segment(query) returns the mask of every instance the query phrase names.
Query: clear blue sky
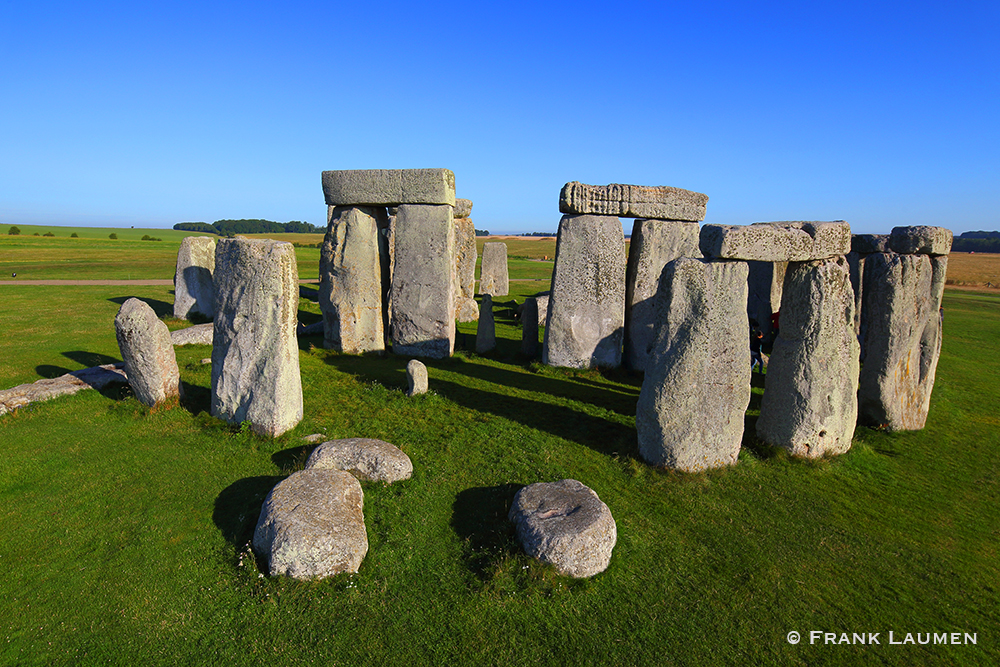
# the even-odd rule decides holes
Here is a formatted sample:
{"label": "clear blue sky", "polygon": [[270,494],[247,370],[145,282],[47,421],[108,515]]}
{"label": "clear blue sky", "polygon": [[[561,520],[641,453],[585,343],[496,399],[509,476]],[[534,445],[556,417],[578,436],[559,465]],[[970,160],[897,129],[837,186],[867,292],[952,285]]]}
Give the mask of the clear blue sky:
{"label": "clear blue sky", "polygon": [[327,169],[446,167],[455,171],[458,196],[473,199],[475,226],[497,232],[556,230],[559,188],[567,181],[677,186],[709,194],[707,221],[734,224],[773,220],[848,220],[855,232],[885,232],[897,225],[930,223],[961,231],[1000,227],[1000,2],[862,2],[457,3],[306,2],[34,3],[0,2],[0,223],[168,227],[177,222],[246,217],[326,223],[319,173]]}

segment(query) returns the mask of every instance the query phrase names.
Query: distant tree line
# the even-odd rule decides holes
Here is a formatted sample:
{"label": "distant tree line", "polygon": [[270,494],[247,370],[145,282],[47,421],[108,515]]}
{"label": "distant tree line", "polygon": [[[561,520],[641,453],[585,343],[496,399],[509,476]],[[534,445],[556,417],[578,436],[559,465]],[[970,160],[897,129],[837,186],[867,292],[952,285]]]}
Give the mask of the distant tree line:
{"label": "distant tree line", "polygon": [[952,250],[958,252],[1000,253],[1000,232],[996,231],[975,231],[971,232],[966,232],[953,239]]}
{"label": "distant tree line", "polygon": [[555,232],[532,232],[524,235],[524,236],[539,237],[548,237],[552,236],[553,237],[557,235]]}
{"label": "distant tree line", "polygon": [[478,236],[487,236],[491,235],[489,230],[485,230],[475,229],[475,235]]}
{"label": "distant tree line", "polygon": [[190,231],[213,234],[230,237],[239,234],[290,233],[325,233],[326,229],[305,222],[293,221],[282,223],[259,219],[248,219],[232,220],[227,219],[215,221],[212,225],[204,222],[190,222],[178,223],[173,226],[173,230]]}

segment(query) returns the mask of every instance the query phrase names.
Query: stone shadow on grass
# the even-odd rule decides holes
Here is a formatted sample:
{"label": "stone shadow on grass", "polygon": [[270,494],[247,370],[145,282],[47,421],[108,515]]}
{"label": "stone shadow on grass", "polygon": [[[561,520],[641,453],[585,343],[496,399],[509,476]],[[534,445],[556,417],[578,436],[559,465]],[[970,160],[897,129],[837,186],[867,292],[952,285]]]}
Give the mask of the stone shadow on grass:
{"label": "stone shadow on grass", "polygon": [[116,364],[123,360],[104,354],[75,350],[60,353],[65,357],[87,368],[110,364]]}
{"label": "stone shadow on grass", "polygon": [[524,485],[510,483],[489,487],[476,487],[459,492],[453,504],[451,526],[463,543],[463,553],[467,566],[480,581],[485,583],[491,578],[491,574],[504,558],[515,555],[519,551],[514,525],[506,518],[514,496]]}
{"label": "stone shadow on grass", "polygon": [[226,540],[240,551],[252,538],[264,500],[268,493],[285,477],[279,476],[259,476],[237,480],[223,490],[215,500],[213,515],[213,521]]}
{"label": "stone shadow on grass", "polygon": [[160,300],[136,296],[109,297],[108,301],[121,305],[131,298],[136,298],[143,301],[151,307],[158,318],[166,316],[173,317],[173,304]]}
{"label": "stone shadow on grass", "polygon": [[305,464],[311,454],[320,445],[316,444],[308,444],[282,450],[272,454],[271,460],[282,472],[287,474],[304,469]]}
{"label": "stone shadow on grass", "polygon": [[50,379],[56,378],[71,372],[69,369],[59,366],[44,364],[35,367],[35,371],[41,378]]}
{"label": "stone shadow on grass", "polygon": [[196,415],[202,412],[209,413],[211,406],[211,389],[197,385],[191,384],[182,380],[180,384],[182,397],[180,401],[181,406],[191,414]]}

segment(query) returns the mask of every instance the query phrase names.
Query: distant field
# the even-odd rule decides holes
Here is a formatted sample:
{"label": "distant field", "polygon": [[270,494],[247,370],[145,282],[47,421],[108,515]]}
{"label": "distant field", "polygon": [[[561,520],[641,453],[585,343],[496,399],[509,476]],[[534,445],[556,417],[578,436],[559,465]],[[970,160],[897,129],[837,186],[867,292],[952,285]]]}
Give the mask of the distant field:
{"label": "distant field", "polygon": [[949,256],[948,262],[947,281],[948,285],[965,286],[984,286],[990,282],[994,289],[1000,288],[1000,254],[974,253],[954,253]]}

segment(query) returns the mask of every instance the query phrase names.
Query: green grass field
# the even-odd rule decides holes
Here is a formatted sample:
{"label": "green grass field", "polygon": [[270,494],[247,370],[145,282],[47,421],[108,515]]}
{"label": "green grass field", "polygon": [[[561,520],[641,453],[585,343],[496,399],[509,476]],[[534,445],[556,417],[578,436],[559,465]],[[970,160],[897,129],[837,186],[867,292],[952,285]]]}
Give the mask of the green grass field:
{"label": "green grass field", "polygon": [[[211,349],[201,345],[176,348],[187,398],[179,408],[148,410],[126,390],[81,393],[0,416],[0,564],[0,664],[355,664],[870,665],[994,665],[1000,662],[998,587],[1000,579],[1000,424],[993,405],[1000,383],[1000,297],[948,290],[945,297],[945,338],[928,425],[920,432],[888,434],[859,427],[851,452],[838,458],[807,463],[768,451],[748,433],[737,467],[697,475],[654,470],[638,460],[633,419],[640,378],[626,372],[573,372],[542,367],[518,356],[520,332],[501,296],[495,308],[499,349],[485,357],[473,354],[475,323],[459,325],[458,352],[451,360],[428,362],[431,393],[411,400],[404,395],[406,358],[353,357],[319,349],[320,338],[300,340],[305,419],[295,430],[275,440],[258,439],[207,415],[210,367],[198,363]],[[393,441],[414,460],[414,477],[400,484],[363,484],[370,550],[358,574],[309,583],[263,577],[247,546],[265,493],[302,464],[309,450],[300,438],[316,431],[333,438],[363,436]],[[120,300],[135,294],[162,312],[173,302],[169,287],[7,287],[0,302],[0,387],[118,357],[112,322]],[[588,581],[570,581],[520,553],[505,515],[521,484],[575,477],[595,490],[615,515],[619,536],[609,570]],[[976,633],[977,645],[888,645],[888,633]],[[880,634],[881,645],[810,645],[809,631]],[[540,288],[530,282],[512,284],[512,299],[519,301]],[[300,317],[316,318],[316,304],[303,300]],[[762,389],[755,385],[748,422],[755,416]],[[786,641],[790,630],[805,635],[800,645]]]}

